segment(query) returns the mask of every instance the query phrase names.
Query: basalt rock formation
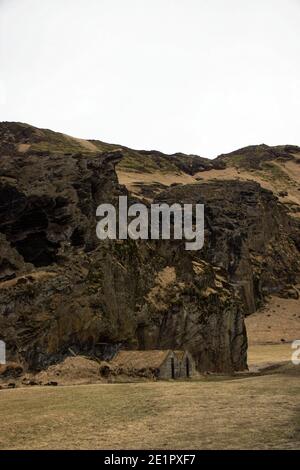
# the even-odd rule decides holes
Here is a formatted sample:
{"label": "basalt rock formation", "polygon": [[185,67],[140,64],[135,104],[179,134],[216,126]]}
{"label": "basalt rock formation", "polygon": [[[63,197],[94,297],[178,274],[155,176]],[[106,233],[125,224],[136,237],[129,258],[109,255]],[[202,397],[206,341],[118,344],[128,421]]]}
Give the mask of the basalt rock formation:
{"label": "basalt rock formation", "polygon": [[0,338],[6,342],[8,359],[22,364],[24,368],[39,370],[74,353],[83,353],[109,359],[119,347],[150,349],[156,348],[188,349],[194,356],[199,370],[224,371],[242,370],[246,367],[247,341],[243,315],[253,312],[270,292],[279,292],[295,282],[299,268],[297,227],[272,192],[262,188],[258,183],[241,181],[230,182],[222,180],[172,186],[160,185],[153,192],[150,185],[144,201],[205,203],[206,223],[205,247],[199,251],[185,251],[183,241],[145,240],[99,241],[95,235],[97,206],[103,202],[117,204],[118,195],[127,195],[133,202],[139,196],[120,183],[117,176],[118,168],[131,168],[138,155],[147,160],[147,171],[153,168],[192,176],[196,172],[223,171],[227,163],[177,154],[173,156],[152,152],[140,152],[95,141],[84,141],[19,123],[1,123],[0,128]]}
{"label": "basalt rock formation", "polygon": [[293,235],[296,231],[294,221],[287,216],[285,208],[280,204],[272,192],[262,188],[257,182],[223,181],[212,181],[204,183],[172,187],[159,194],[159,202],[204,203],[205,209],[206,243],[199,255],[213,265],[221,267],[226,273],[231,283],[236,287],[240,294],[247,314],[255,312],[263,302],[266,295],[282,292],[288,284],[296,284],[300,267],[299,253]]}

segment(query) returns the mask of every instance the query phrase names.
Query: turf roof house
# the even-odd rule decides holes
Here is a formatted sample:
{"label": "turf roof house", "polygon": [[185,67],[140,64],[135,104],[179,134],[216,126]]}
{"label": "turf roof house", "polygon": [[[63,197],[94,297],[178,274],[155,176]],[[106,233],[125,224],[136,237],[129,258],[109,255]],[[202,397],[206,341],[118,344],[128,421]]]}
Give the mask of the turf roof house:
{"label": "turf roof house", "polygon": [[195,363],[189,352],[185,351],[159,350],[132,350],[134,351],[120,350],[112,360],[112,365],[129,370],[139,371],[152,370],[157,378],[165,379],[188,378],[195,374]]}

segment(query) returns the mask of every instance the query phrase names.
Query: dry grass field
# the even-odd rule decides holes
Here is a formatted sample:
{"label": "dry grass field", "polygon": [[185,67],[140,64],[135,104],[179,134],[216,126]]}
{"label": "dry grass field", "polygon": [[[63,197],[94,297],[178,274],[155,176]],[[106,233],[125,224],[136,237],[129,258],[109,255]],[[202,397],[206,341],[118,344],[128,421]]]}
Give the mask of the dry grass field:
{"label": "dry grass field", "polygon": [[289,365],[281,369],[279,373],[237,378],[208,376],[196,381],[180,381],[121,384],[103,384],[56,387],[32,387],[0,391],[0,406],[1,422],[0,449],[7,449],[191,449],[300,449],[300,366]]}
{"label": "dry grass field", "polygon": [[248,365],[251,372],[262,369],[271,365],[278,365],[284,363],[289,363],[291,359],[292,352],[291,343],[283,343],[281,344],[271,344],[255,345],[251,345],[248,350]]}
{"label": "dry grass field", "polygon": [[291,364],[291,344],[280,342],[280,331],[284,330],[285,340],[299,339],[298,302],[290,301],[286,306],[284,299],[275,298],[265,310],[248,318],[247,323],[250,346],[248,352],[249,373],[237,375],[233,377],[209,375],[190,381],[169,381],[134,383],[75,385],[52,387],[39,386],[0,390],[0,412],[1,420],[0,449],[238,449],[300,449],[300,367]]}

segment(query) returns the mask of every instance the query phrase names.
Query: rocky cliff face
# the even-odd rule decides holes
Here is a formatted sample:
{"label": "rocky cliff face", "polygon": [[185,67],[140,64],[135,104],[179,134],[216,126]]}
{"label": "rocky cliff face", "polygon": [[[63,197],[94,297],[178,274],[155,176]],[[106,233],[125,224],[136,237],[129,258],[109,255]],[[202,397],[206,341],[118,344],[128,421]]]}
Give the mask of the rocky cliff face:
{"label": "rocky cliff face", "polygon": [[286,289],[287,285],[297,283],[300,266],[298,249],[294,239],[295,227],[295,222],[288,217],[285,209],[271,191],[264,189],[256,182],[224,181],[213,181],[189,185],[172,187],[159,194],[159,201],[189,203],[201,203],[205,204],[206,224],[206,240],[204,249],[198,254],[211,264],[221,267],[227,274],[231,282],[239,291],[244,303],[246,313],[253,313],[263,303],[265,296],[275,293],[280,293]]}
{"label": "rocky cliff face", "polygon": [[[61,359],[72,351],[98,355],[108,359],[118,347],[141,348],[186,348],[194,355],[199,370],[227,371],[245,369],[247,342],[243,313],[254,311],[266,293],[281,290],[294,281],[298,268],[295,227],[275,197],[255,183],[214,182],[172,187],[156,193],[156,200],[170,202],[204,202],[206,209],[206,241],[204,249],[198,252],[186,252],[182,241],[99,241],[95,235],[97,206],[103,202],[115,202],[121,193],[135,199],[118,181],[114,165],[128,157],[128,150],[92,141],[79,141],[66,136],[20,124],[4,123],[0,128],[0,337],[6,341],[9,359],[19,361],[29,368],[38,369]],[[190,161],[183,158],[182,168]]]}
{"label": "rocky cliff face", "polygon": [[23,362],[36,369],[60,359],[71,351],[100,354],[107,358],[120,345],[132,348],[187,348],[193,353],[200,370],[216,370],[225,371],[244,368],[246,364],[246,338],[241,303],[232,288],[218,270],[203,262],[198,262],[177,253],[174,247],[165,248],[132,242],[125,242],[120,244],[112,243],[91,252],[74,255],[62,267],[57,265],[43,269],[36,270],[1,283],[0,289],[1,303],[1,314],[0,331],[8,346],[11,358]]}

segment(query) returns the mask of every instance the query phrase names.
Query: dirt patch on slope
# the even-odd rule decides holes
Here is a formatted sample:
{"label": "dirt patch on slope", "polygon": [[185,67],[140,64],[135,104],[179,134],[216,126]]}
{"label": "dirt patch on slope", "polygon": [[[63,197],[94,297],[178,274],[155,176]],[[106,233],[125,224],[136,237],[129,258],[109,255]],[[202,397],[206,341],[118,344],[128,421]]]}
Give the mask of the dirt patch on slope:
{"label": "dirt patch on slope", "polygon": [[300,339],[300,299],[286,299],[275,296],[272,296],[267,304],[263,308],[245,318],[249,345],[257,344],[274,343],[291,342],[297,339]]}
{"label": "dirt patch on slope", "polygon": [[80,144],[84,148],[93,152],[99,152],[99,150],[97,146],[91,142],[84,139],[71,137],[69,136],[65,136],[73,140],[74,140]]}
{"label": "dirt patch on slope", "polygon": [[49,278],[54,277],[57,275],[55,272],[47,271],[36,271],[38,272],[34,272],[24,275],[15,277],[15,278],[8,280],[0,282],[0,289],[2,289],[12,287],[18,284],[24,284],[30,282],[49,279]]}

